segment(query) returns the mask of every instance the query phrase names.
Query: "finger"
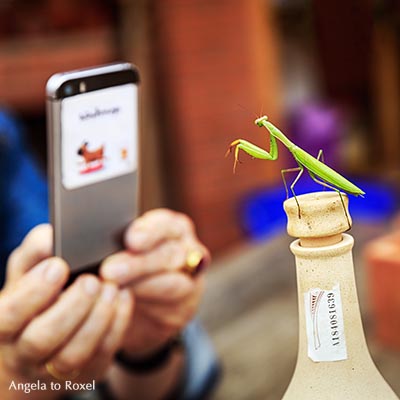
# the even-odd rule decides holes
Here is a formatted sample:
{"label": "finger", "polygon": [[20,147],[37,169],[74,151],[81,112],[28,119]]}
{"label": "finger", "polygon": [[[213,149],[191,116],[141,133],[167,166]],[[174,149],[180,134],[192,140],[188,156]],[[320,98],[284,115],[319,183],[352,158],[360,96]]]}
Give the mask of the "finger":
{"label": "finger", "polygon": [[52,227],[48,224],[41,224],[31,230],[24,239],[20,246],[15,249],[11,254],[8,260],[7,269],[7,283],[12,282],[19,278],[36,264],[52,255]]}
{"label": "finger", "polygon": [[[121,345],[132,317],[133,307],[134,304],[133,299],[128,289],[120,291],[115,302],[115,309],[113,318],[107,330],[89,363],[85,365],[84,371],[90,371],[90,378],[99,380],[103,379],[104,375],[113,359],[117,350],[119,349]],[[79,376],[78,380],[84,379],[84,375]]]}
{"label": "finger", "polygon": [[135,254],[125,251],[115,254],[107,258],[103,263],[100,269],[100,275],[106,280],[113,281],[120,285],[125,285],[147,276],[158,273],[176,271],[180,270],[186,266],[189,254],[194,251],[201,255],[198,262],[204,267],[209,263],[210,257],[207,249],[200,243],[196,240],[188,239],[184,241],[170,240],[162,243],[152,250],[146,253]]}
{"label": "finger", "polygon": [[52,303],[66,282],[69,274],[69,267],[62,259],[56,258],[50,258],[38,264],[27,273],[12,287],[4,289],[0,296],[0,342],[12,340],[29,321]]}
{"label": "finger", "polygon": [[101,360],[108,360],[113,357],[115,353],[121,345],[132,317],[134,306],[134,301],[129,289],[125,289],[119,292],[115,316],[110,328],[104,337],[102,342],[96,352],[96,357],[101,363]]}
{"label": "finger", "polygon": [[188,275],[178,272],[171,272],[167,273],[163,273],[155,275],[143,280],[132,286],[137,301],[160,302],[176,302],[185,298],[191,294],[195,290],[196,282]]}
{"label": "finger", "polygon": [[159,327],[158,330],[154,331],[156,337],[161,334],[168,333],[168,335],[172,335],[178,332],[185,327],[188,322],[193,318],[196,309],[195,307],[191,308],[187,305],[183,306],[159,305],[155,306],[152,304],[139,303],[141,304],[137,304],[137,312],[145,315],[146,319],[151,321]]}
{"label": "finger", "polygon": [[99,281],[94,275],[83,275],[76,280],[59,298],[53,305],[37,317],[27,326],[18,339],[16,343],[16,349],[20,359],[30,362],[36,362],[47,358],[57,350],[80,326],[92,309],[101,286]]}
{"label": "finger", "polygon": [[111,256],[104,261],[100,269],[100,274],[104,279],[113,281],[121,285],[125,285],[145,276],[161,272],[179,270],[185,264],[186,250],[182,244],[175,240],[171,240],[161,244],[151,251],[147,253],[135,254],[125,251]]}
{"label": "finger", "polygon": [[137,308],[136,312],[144,315],[148,318],[162,325],[167,329],[176,330],[182,329],[194,316],[198,307],[204,287],[203,280],[199,279],[195,289],[190,297],[185,301],[172,304],[158,303],[137,302],[136,307]]}
{"label": "finger", "polygon": [[141,312],[137,312],[137,307],[135,302],[135,311],[133,321],[130,330],[128,331],[129,335],[125,336],[124,343],[124,349],[126,349],[133,354],[137,353],[138,357],[140,358],[155,349],[160,347],[181,330],[174,327],[169,327],[161,323],[157,320],[149,317],[145,314]]}
{"label": "finger", "polygon": [[89,362],[103,337],[112,320],[114,309],[114,303],[117,293],[117,288],[111,284],[104,284],[101,294],[90,314],[79,329],[69,341],[52,359],[51,363],[58,372],[65,373],[82,369],[84,365]]}
{"label": "finger", "polygon": [[178,239],[184,236],[194,236],[194,225],[190,218],[183,214],[166,209],[157,209],[148,212],[134,221],[127,230],[125,236],[125,244],[129,250],[136,252],[148,251],[163,241],[170,239]]}

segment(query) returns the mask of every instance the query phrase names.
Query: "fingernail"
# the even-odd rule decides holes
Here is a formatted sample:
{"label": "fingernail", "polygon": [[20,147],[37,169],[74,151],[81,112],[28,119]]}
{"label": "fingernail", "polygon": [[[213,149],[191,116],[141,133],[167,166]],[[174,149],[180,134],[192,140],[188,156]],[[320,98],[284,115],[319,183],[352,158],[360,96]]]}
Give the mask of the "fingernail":
{"label": "fingernail", "polygon": [[124,263],[119,263],[121,264],[109,264],[105,265],[104,270],[104,274],[107,278],[111,279],[115,279],[118,280],[123,278],[127,276],[129,271],[129,267],[128,265]]}
{"label": "fingernail", "polygon": [[112,303],[116,296],[117,292],[116,286],[108,284],[103,287],[103,289],[101,297],[104,301],[108,303]]}
{"label": "fingernail", "polygon": [[82,281],[83,287],[87,294],[91,295],[95,295],[98,293],[100,286],[100,285],[98,281],[95,277],[87,276]]}
{"label": "fingernail", "polygon": [[64,270],[60,264],[56,262],[48,262],[45,269],[45,273],[44,277],[46,281],[46,282],[51,283],[53,284],[57,282],[62,278]]}
{"label": "fingernail", "polygon": [[143,247],[148,240],[149,236],[148,232],[137,230],[130,230],[128,234],[127,240],[129,247],[133,248],[134,249],[139,249]]}

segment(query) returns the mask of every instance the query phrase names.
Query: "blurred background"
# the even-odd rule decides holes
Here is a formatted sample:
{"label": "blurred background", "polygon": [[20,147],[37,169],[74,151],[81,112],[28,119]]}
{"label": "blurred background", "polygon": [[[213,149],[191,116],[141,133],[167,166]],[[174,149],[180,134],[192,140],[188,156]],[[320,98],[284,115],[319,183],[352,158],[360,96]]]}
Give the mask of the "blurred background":
{"label": "blurred background", "polygon": [[[255,161],[243,154],[235,176],[232,172],[233,158],[223,159],[228,143],[240,136],[268,149],[269,144],[265,132],[252,124],[255,117],[265,114],[297,144],[314,155],[323,147],[326,162],[365,189],[366,199],[349,199],[354,223],[356,273],[363,315],[371,351],[381,371],[399,394],[400,344],[400,239],[396,213],[399,207],[400,165],[400,3],[395,0],[69,0],[2,0],[0,5],[0,141],[12,143],[7,151],[0,151],[2,209],[11,204],[17,224],[0,223],[3,259],[32,226],[47,219],[38,206],[48,198],[45,182],[46,158],[45,84],[52,73],[121,60],[135,63],[141,72],[141,118],[142,210],[165,206],[188,213],[195,221],[200,237],[214,253],[214,262],[201,314],[225,366],[225,377],[216,395],[218,399],[277,399],[283,394],[294,368],[297,344],[297,319],[294,262],[289,251],[282,205],[286,197],[279,170],[294,166],[290,153],[282,146],[276,162]],[[302,179],[296,187],[298,193],[321,190],[313,181]],[[21,185],[18,178],[25,168],[33,175],[28,184]],[[391,304],[389,316],[382,318],[378,305]],[[21,149],[28,149],[32,158],[22,157]],[[385,282],[392,287],[377,286],[374,281]],[[380,281],[370,276],[390,277]],[[387,241],[394,244],[388,252]]]}

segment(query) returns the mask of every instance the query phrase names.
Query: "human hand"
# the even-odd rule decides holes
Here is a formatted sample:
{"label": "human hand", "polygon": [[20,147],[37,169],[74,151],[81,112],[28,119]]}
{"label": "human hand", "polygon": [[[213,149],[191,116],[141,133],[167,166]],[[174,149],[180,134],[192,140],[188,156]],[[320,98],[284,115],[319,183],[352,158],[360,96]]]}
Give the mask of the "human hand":
{"label": "human hand", "polygon": [[[0,293],[0,361],[3,369],[9,377],[22,381],[39,379],[50,382],[57,375],[73,378],[79,372],[75,380],[85,382],[101,377],[111,362],[125,332],[132,312],[132,300],[129,291],[120,291],[111,283],[102,283],[95,275],[81,274],[68,289],[62,290],[69,276],[69,267],[61,258],[51,257],[52,241],[52,233],[50,225],[40,225],[32,230],[17,249],[11,255],[8,261],[6,283],[4,288]],[[50,366],[53,372],[51,377],[48,372]]]}
{"label": "human hand", "polygon": [[103,263],[100,269],[100,274],[104,280],[117,283],[118,285],[130,288],[135,298],[135,310],[124,341],[122,349],[129,355],[143,357],[155,351],[184,328],[193,317],[198,307],[203,290],[203,277],[201,273],[191,277],[181,269],[187,264],[188,253],[195,251],[202,255],[199,267],[203,267],[210,262],[209,252],[199,241],[196,235],[193,222],[185,215],[165,209],[157,209],[148,212],[133,222],[126,232],[125,237],[126,250],[108,257]]}

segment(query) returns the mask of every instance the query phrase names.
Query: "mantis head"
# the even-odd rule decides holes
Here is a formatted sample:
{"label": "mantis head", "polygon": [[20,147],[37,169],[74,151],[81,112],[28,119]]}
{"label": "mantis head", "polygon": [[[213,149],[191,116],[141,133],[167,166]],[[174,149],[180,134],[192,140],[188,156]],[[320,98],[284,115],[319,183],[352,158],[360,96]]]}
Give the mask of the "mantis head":
{"label": "mantis head", "polygon": [[253,122],[260,127],[264,126],[263,125],[263,122],[268,120],[268,117],[267,116],[263,116],[259,118],[258,118]]}

